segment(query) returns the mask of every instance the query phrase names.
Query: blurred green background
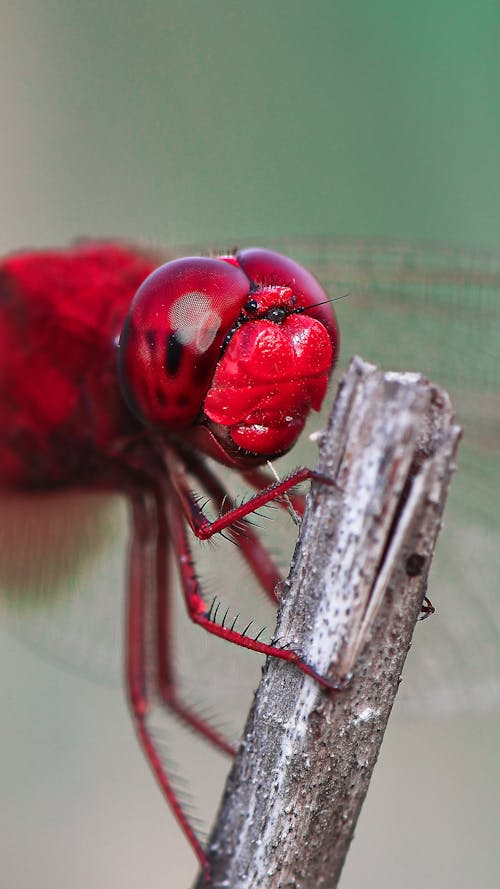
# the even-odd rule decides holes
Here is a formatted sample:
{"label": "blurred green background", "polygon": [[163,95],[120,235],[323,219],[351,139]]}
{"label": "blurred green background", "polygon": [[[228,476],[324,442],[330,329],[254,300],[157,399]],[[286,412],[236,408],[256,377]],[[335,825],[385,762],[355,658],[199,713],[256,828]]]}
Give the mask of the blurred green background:
{"label": "blurred green background", "polygon": [[[387,237],[497,247],[500,237],[500,9],[494,1],[405,4],[393,2],[155,2],[0,2],[0,174],[1,180],[0,249],[67,242],[80,235],[116,235],[164,245],[189,242],[243,243],[245,238],[325,234]],[[0,649],[2,733],[0,773],[2,885],[28,889],[108,889],[112,886],[184,889],[195,870],[192,857],[167,813],[137,750],[121,698],[38,659],[5,634]],[[497,886],[498,858],[494,842],[494,768],[500,730],[495,717],[391,727],[343,878],[342,889],[368,884],[375,888]]]}
{"label": "blurred green background", "polygon": [[167,243],[274,234],[329,234],[403,237],[488,245],[499,244],[499,11],[497,2],[422,2],[418,4],[351,2],[192,2],[75,2],[9,3],[3,0],[1,69],[2,113],[1,165],[3,209],[0,232],[1,247],[65,241],[79,234],[117,234]]}

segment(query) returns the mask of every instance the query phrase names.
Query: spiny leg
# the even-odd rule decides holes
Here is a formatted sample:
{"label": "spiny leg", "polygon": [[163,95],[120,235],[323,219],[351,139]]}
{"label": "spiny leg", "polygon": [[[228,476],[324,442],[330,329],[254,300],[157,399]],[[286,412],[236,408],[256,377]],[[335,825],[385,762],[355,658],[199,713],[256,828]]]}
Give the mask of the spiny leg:
{"label": "spiny leg", "polygon": [[156,585],[156,609],[157,613],[156,628],[158,691],[163,702],[181,720],[221,751],[231,756],[235,755],[236,749],[227,738],[181,700],[173,660],[174,644],[169,567],[170,557],[170,543],[166,512],[165,499],[168,495],[168,489],[162,489],[158,484],[155,491],[157,519],[157,531],[155,561]]}
{"label": "spiny leg", "polygon": [[[242,555],[256,578],[269,598],[276,604],[279,600],[276,591],[277,586],[283,581],[283,577],[267,548],[250,526],[246,525],[242,532],[235,538]],[[224,486],[206,463],[193,455],[188,457],[188,468],[198,479],[203,487],[214,500],[219,509],[227,508],[230,512],[234,507],[234,503]],[[185,493],[185,497],[192,497],[191,493],[188,488]]]}
{"label": "spiny leg", "polygon": [[[257,467],[252,469],[246,470],[242,473],[244,478],[252,487],[258,491],[264,490],[273,484],[273,478],[266,473],[262,468]],[[284,509],[289,509],[289,503],[300,518],[303,516],[305,511],[305,495],[298,493],[287,493],[288,503],[286,498],[278,500],[279,505]]]}
{"label": "spiny leg", "polygon": [[132,518],[132,534],[129,561],[127,632],[126,679],[129,704],[138,738],[150,766],[173,813],[190,844],[203,870],[208,886],[210,882],[210,871],[206,855],[181,805],[162,763],[158,748],[146,723],[154,697],[148,681],[148,675],[155,656],[148,628],[148,612],[153,604],[151,586],[148,576],[148,564],[156,533],[151,498],[136,490],[131,496]]}
{"label": "spiny leg", "polygon": [[210,633],[239,646],[295,664],[304,672],[329,689],[338,690],[340,685],[322,676],[311,666],[304,661],[299,653],[285,647],[281,648],[261,641],[258,637],[254,638],[236,630],[234,624],[228,625],[216,623],[202,596],[202,591],[196,576],[184,518],[173,497],[168,503],[168,519],[174,545],[187,611],[192,621],[202,627]]}
{"label": "spiny leg", "polygon": [[193,498],[186,480],[185,466],[183,459],[171,450],[166,450],[165,457],[170,479],[177,493],[179,504],[186,519],[194,534],[201,540],[209,539],[215,534],[235,524],[268,503],[279,500],[282,495],[302,481],[315,479],[323,483],[335,485],[334,481],[329,479],[313,470],[304,467],[300,467],[280,481],[278,481],[259,491],[245,502],[232,508],[213,521],[209,521]]}

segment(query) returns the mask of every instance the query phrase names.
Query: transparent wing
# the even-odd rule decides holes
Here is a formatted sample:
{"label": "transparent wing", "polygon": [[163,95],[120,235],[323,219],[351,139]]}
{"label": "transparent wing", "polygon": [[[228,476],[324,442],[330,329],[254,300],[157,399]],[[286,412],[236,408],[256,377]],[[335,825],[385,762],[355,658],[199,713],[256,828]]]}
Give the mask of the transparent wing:
{"label": "transparent wing", "polygon": [[401,709],[425,708],[437,712],[496,707],[500,699],[499,610],[500,562],[500,254],[377,242],[322,242],[282,245],[313,269],[332,296],[349,291],[351,296],[335,305],[340,319],[342,368],[354,352],[386,369],[420,371],[450,391],[464,437],[459,450],[458,469],[453,483],[430,580],[429,595],[439,611],[433,620],[419,627],[401,690]]}

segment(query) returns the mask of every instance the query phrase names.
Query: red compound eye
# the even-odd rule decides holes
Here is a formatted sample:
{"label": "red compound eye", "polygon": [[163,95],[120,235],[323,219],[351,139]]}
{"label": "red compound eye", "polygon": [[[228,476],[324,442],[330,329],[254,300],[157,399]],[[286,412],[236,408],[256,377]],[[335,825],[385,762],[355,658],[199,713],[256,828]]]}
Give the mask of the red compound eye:
{"label": "red compound eye", "polygon": [[242,305],[248,297],[249,285],[248,279],[242,270],[218,259],[192,257],[171,262],[159,268],[146,279],[133,299],[120,341],[120,364],[122,387],[129,406],[146,424],[169,430],[181,429],[192,424],[198,415],[221,354],[222,343],[239,315]]}

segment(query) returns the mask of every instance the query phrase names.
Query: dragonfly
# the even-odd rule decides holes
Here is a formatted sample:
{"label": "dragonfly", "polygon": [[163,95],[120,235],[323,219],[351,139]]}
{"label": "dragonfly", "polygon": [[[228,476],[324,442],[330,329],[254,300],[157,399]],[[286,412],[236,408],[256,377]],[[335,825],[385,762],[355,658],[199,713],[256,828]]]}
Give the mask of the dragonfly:
{"label": "dragonfly", "polygon": [[[446,620],[432,626],[425,649],[425,659],[417,661],[403,694],[407,710],[422,709],[443,713],[466,706],[484,710],[498,705],[499,687],[497,590],[499,562],[497,540],[500,518],[496,494],[500,477],[500,417],[498,345],[500,341],[500,258],[490,253],[423,247],[411,244],[317,239],[310,241],[275,241],[266,245],[274,254],[292,256],[304,275],[311,290],[310,301],[335,353],[338,335],[327,298],[349,292],[349,298],[341,303],[341,337],[350,354],[356,352],[388,369],[420,370],[450,391],[465,435],[446,519],[446,526],[431,578],[431,593]],[[289,294],[275,291],[291,282],[289,266],[284,281],[267,263],[268,253],[248,251],[251,273],[255,278],[255,255],[264,265],[261,278],[242,294],[236,308],[259,321],[265,312],[286,308]],[[132,506],[135,527],[142,529],[132,545],[131,575],[159,571],[165,584],[168,556],[165,548],[156,554],[156,568],[146,564],[144,542],[158,533],[158,509],[139,484]],[[158,266],[200,249],[156,253],[110,243],[101,249],[128,256],[126,303]],[[227,493],[197,456],[199,446],[212,458],[221,457],[220,442],[200,443],[199,432],[180,448],[184,463],[189,452],[187,469],[206,489],[221,510],[229,512]],[[258,537],[247,527],[238,540],[248,563],[272,597],[278,574],[263,552],[261,561]],[[105,387],[104,401],[93,405],[102,441],[124,406],[113,401],[112,386]],[[203,718],[174,701],[179,715],[228,752],[231,746]],[[141,383],[125,394],[125,410],[142,419],[151,402],[151,391]],[[71,318],[86,349],[100,347],[84,339],[95,326],[100,306],[89,300],[83,338],[81,317]],[[74,476],[79,457],[64,447],[57,452],[52,472]],[[40,481],[31,486],[41,488],[48,472],[46,453],[30,444],[31,470]],[[319,406],[334,357],[326,342],[327,359],[319,372],[321,392],[308,392],[307,408]],[[173,454],[161,468],[167,478],[177,478],[177,495],[186,498],[188,489]],[[122,482],[107,471],[95,489],[93,506]],[[203,866],[207,866],[204,853],[181,809],[176,812]],[[26,504],[5,495],[4,526],[10,526],[14,509],[26,514]],[[114,345],[126,354],[123,344],[134,337],[132,320],[118,345],[116,316],[104,323],[113,330]],[[181,524],[170,512],[169,525],[177,528],[176,549],[186,555],[189,551]],[[250,304],[261,287],[268,286],[272,292],[272,302],[252,310]],[[246,466],[246,482],[262,489],[265,480],[255,468]],[[222,252],[232,287],[238,254]],[[16,599],[10,612],[21,627],[26,618],[26,607]],[[20,459],[23,448],[10,442],[2,464]],[[274,495],[283,493],[298,479],[285,468],[282,487],[274,488]],[[58,348],[54,330],[43,330],[44,348]],[[266,455],[288,450],[291,438],[266,448]],[[102,546],[100,536],[91,519],[83,532]],[[115,269],[106,284],[119,290],[124,276]],[[215,616],[214,624],[222,636],[237,632]],[[216,393],[221,402],[221,391],[231,404],[231,387],[224,378]],[[154,353],[155,332],[149,315],[147,347]],[[152,392],[156,410],[164,410],[165,393]],[[193,320],[189,316],[184,344],[192,342]],[[170,365],[179,360],[179,342],[170,349]],[[258,639],[255,647],[266,655],[273,646]],[[188,292],[198,294],[195,310],[200,312],[199,287],[196,281]],[[165,610],[162,621],[164,644],[170,618]],[[140,478],[141,454],[134,454],[134,470]],[[191,513],[203,512],[195,499],[188,500]],[[70,501],[65,491],[51,495],[54,501]],[[222,516],[215,530],[231,529]],[[4,551],[11,549],[8,531],[4,531]],[[82,510],[78,500],[75,509],[82,530]],[[42,255],[32,254],[35,274]],[[163,663],[163,675],[168,677],[173,664]],[[78,248],[84,254],[96,247],[91,243]],[[3,584],[15,588],[18,579],[10,577]],[[69,354],[67,360],[78,364],[79,354]],[[246,516],[244,511],[229,517],[238,521]],[[38,374],[35,366],[31,385],[36,386]],[[288,315],[298,322],[305,312]],[[284,430],[274,428],[275,442]],[[141,648],[139,632],[133,651]],[[142,384],[142,403],[135,394]],[[128,665],[141,678],[141,668]],[[299,416],[299,434],[306,416]],[[73,288],[81,288],[81,279],[73,282]],[[119,373],[126,374],[124,358]],[[210,341],[212,329],[202,335]],[[111,381],[113,368],[105,368]],[[239,323],[237,331],[251,326]],[[147,599],[138,609],[148,609]],[[151,626],[140,632],[152,634]],[[93,295],[93,280],[87,286]],[[129,440],[119,446],[130,448]]]}

